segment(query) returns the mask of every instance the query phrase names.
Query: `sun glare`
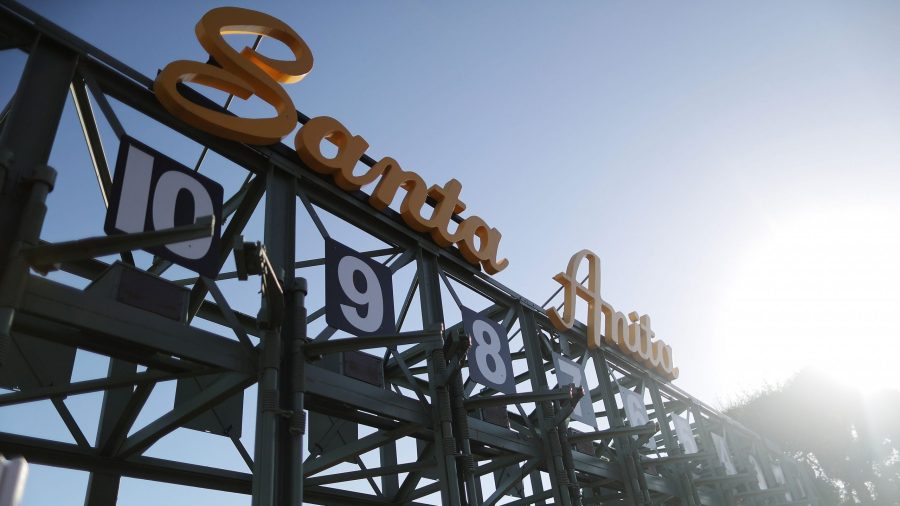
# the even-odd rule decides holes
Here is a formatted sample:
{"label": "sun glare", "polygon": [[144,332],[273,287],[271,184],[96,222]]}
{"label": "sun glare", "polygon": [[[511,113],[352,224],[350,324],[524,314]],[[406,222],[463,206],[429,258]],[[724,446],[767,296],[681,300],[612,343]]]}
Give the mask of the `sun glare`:
{"label": "sun glare", "polygon": [[866,390],[880,386],[900,388],[900,369],[896,366],[900,351],[900,208],[878,208],[874,206],[836,207],[804,211],[779,221],[769,234],[751,246],[735,270],[736,276],[723,299],[722,320],[730,331],[727,341],[736,343],[732,351],[742,357],[734,372],[741,387],[751,389],[763,382],[777,383],[805,366],[815,366],[830,372],[838,380]]}

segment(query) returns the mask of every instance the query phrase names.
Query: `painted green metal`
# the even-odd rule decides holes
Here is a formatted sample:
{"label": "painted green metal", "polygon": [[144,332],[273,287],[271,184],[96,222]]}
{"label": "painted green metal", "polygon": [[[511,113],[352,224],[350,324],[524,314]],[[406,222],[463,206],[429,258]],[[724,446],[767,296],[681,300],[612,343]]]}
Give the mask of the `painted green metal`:
{"label": "painted green metal", "polygon": [[[0,396],[0,408],[50,398],[76,443],[0,433],[0,453],[23,456],[36,463],[91,472],[85,505],[116,505],[119,480],[128,477],[247,494],[257,506],[316,504],[557,504],[698,505],[751,504],[817,504],[807,469],[783,455],[769,443],[662,380],[614,349],[588,349],[584,325],[562,334],[553,329],[541,307],[475,269],[459,255],[410,230],[394,211],[375,212],[358,194],[348,194],[305,167],[286,145],[248,147],[219,139],[181,124],[161,107],[150,90],[152,81],[18,4],[2,0],[0,10],[0,42],[29,51],[29,61],[0,132],[0,230],[21,240],[0,243],[0,333],[98,353],[111,359],[106,379],[34,385]],[[248,171],[246,182],[225,204],[221,262],[224,266],[237,239],[241,254],[265,255],[265,289],[258,316],[237,311],[220,283],[247,275],[247,264],[214,279],[172,277],[169,263],[158,259],[144,269],[175,286],[191,286],[185,321],[177,321],[109,297],[29,273],[38,258],[88,282],[99,279],[110,265],[95,259],[100,252],[120,251],[127,265],[147,235],[94,241],[101,248],[93,253],[41,241],[42,204],[52,185],[52,171],[45,167],[68,90],[72,95],[98,187],[98,198],[105,202],[112,179],[90,98],[118,137],[125,133],[110,98],[205,147]],[[307,213],[321,235],[328,236],[330,222],[318,216],[327,213],[360,236],[385,243],[364,254],[384,261],[397,281],[403,277],[395,336],[335,337],[337,330],[320,324],[325,309],[307,311],[306,300],[322,300],[322,283],[308,282],[325,263],[297,231],[297,210]],[[248,473],[143,455],[158,441],[248,387],[257,391],[253,458],[236,434],[228,434]],[[481,315],[502,324],[511,337],[518,394],[505,396],[470,381],[460,323],[447,320],[459,298],[453,284],[481,299]],[[573,391],[551,387],[552,353],[561,353],[591,368],[596,378],[587,390],[598,412],[599,430],[578,436],[567,431]],[[763,491],[741,476],[727,476],[715,456],[710,431],[727,425],[743,473],[750,451],[763,463],[782,462],[785,490]],[[659,429],[659,456],[644,455],[633,436],[654,437],[655,428],[627,427],[614,378],[621,386],[647,388]],[[205,376],[203,386],[183,395],[175,407],[133,432],[132,428],[157,382]],[[84,392],[104,392],[96,442],[87,439],[61,399]],[[362,350],[383,366],[384,384],[324,366],[319,360]],[[672,413],[690,408],[703,454],[684,456],[669,424]],[[246,227],[264,196],[263,249],[245,248],[240,237],[261,234]],[[307,412],[338,422],[333,430],[306,431]],[[185,238],[165,231],[150,237],[153,241]],[[203,321],[226,327],[224,335],[207,329]],[[198,95],[192,98],[214,109],[219,106]],[[776,485],[771,469],[763,469],[769,484]],[[361,437],[351,438],[347,428],[359,427]],[[442,283],[455,299],[444,301]],[[320,326],[316,336],[307,334],[311,325]],[[256,280],[242,285],[255,293]],[[315,439],[340,438],[340,445]]]}

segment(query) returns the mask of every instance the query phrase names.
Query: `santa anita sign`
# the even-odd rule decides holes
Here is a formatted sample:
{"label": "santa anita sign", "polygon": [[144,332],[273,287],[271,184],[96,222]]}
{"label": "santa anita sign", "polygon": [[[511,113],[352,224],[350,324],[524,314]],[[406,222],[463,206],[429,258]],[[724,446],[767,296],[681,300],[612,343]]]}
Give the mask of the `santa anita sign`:
{"label": "santa anita sign", "polygon": [[[313,67],[313,57],[309,47],[290,26],[266,14],[241,8],[224,7],[210,10],[196,25],[196,37],[217,65],[181,60],[170,63],[157,77],[153,89],[161,104],[175,116],[194,127],[233,141],[262,145],[279,142],[295,128],[297,121],[296,109],[281,84],[299,82]],[[337,186],[346,191],[354,191],[377,181],[368,202],[374,209],[383,210],[389,207],[401,187],[406,192],[399,209],[402,219],[412,229],[429,235],[434,242],[445,249],[454,245],[468,262],[493,275],[507,267],[508,259],[497,259],[501,233],[478,216],[470,215],[450,231],[452,216],[465,210],[466,206],[460,199],[461,184],[453,178],[442,186],[429,186],[416,172],[403,170],[397,161],[389,157],[383,158],[362,174],[352,173],[369,146],[363,137],[353,134],[336,119],[322,116],[310,119],[299,130],[294,139],[297,156],[312,170],[331,177]],[[547,311],[553,325],[562,332],[573,327],[576,297],[588,302],[588,345],[599,348],[603,338],[649,368],[670,380],[678,377],[678,369],[673,365],[671,348],[660,340],[655,340],[648,316],[631,312],[627,317],[600,298],[600,267],[598,257],[586,249],[572,256],[566,273],[560,273],[553,278],[563,285],[565,297],[563,316],[553,309]],[[214,88],[245,99],[255,95],[273,107],[277,115],[267,118],[243,118],[207,108],[184,97],[177,88],[180,83],[193,83]],[[284,43],[294,55],[295,60],[274,60],[246,47],[239,53],[223,39],[226,34],[249,34],[266,36]],[[587,288],[576,280],[578,267],[588,261],[589,279]],[[322,154],[321,145],[326,139],[336,147],[336,154],[330,157]],[[429,196],[437,203],[428,217],[422,214]]]}
{"label": "santa anita sign", "polygon": [[[574,326],[576,298],[581,298],[588,303],[587,341],[590,348],[600,347],[604,334],[608,343],[617,347],[647,367],[656,371],[669,380],[676,379],[679,374],[678,368],[673,366],[671,347],[660,340],[654,340],[655,334],[651,329],[649,315],[640,316],[635,312],[629,313],[627,322],[624,314],[617,311],[600,297],[600,285],[601,277],[599,256],[588,250],[581,250],[570,259],[566,272],[558,274],[553,278],[563,286],[564,298],[563,314],[561,317],[555,308],[550,308],[547,313],[553,325],[561,331],[569,330]],[[584,261],[588,261],[588,287],[577,281],[577,270]]]}
{"label": "santa anita sign", "polygon": [[[174,115],[192,126],[231,140],[253,144],[271,144],[279,141],[293,130],[298,119],[291,98],[279,84],[299,81],[312,69],[313,57],[307,45],[294,30],[279,20],[259,12],[237,8],[216,8],[204,15],[196,27],[197,38],[204,48],[221,67],[210,64],[183,60],[172,62],[156,77],[154,91],[160,102]],[[466,206],[459,198],[461,184],[453,178],[443,186],[429,186],[416,172],[403,170],[395,159],[385,157],[362,175],[354,175],[352,171],[369,146],[363,137],[351,134],[338,120],[328,117],[318,117],[310,120],[297,132],[294,142],[299,158],[315,172],[331,176],[339,187],[348,192],[379,180],[368,203],[381,211],[389,206],[401,187],[407,192],[400,206],[400,214],[407,225],[420,232],[428,232],[434,241],[443,247],[455,244],[468,262],[480,266],[491,275],[508,266],[508,260],[497,258],[501,234],[478,216],[469,216],[451,233],[448,228],[453,214],[462,212]],[[201,84],[247,99],[255,94],[275,108],[277,116],[258,119],[242,118],[209,109],[193,102],[181,95],[176,86],[183,82]],[[255,34],[268,36],[286,44],[296,58],[292,61],[273,60],[247,47],[239,54],[223,38],[223,34]],[[320,147],[324,139],[337,146],[337,154],[329,158],[322,154]],[[438,202],[430,217],[421,216],[428,196]]]}

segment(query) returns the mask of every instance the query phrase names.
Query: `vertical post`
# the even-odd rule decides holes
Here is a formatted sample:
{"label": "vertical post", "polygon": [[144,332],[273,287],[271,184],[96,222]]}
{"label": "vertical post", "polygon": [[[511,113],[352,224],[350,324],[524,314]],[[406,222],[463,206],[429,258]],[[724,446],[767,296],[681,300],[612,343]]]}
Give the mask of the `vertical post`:
{"label": "vertical post", "polygon": [[[395,441],[389,441],[382,445],[379,449],[380,462],[382,467],[394,466],[398,464],[397,450]],[[397,497],[400,487],[399,478],[398,474],[388,474],[381,477],[382,491],[386,498]]]}
{"label": "vertical post", "polygon": [[254,462],[252,489],[252,506],[276,506],[276,462],[278,446],[277,428],[280,405],[278,394],[279,364],[281,342],[279,332],[274,329],[269,329],[261,335],[260,367],[258,384],[257,415],[255,437]]}
{"label": "vertical post", "polygon": [[[558,439],[561,449],[562,462],[567,474],[569,486],[569,490],[572,498],[573,504],[580,506],[582,503],[582,492],[577,480],[577,476],[575,470],[575,465],[572,448],[568,441],[567,432],[567,422],[562,422],[556,428],[555,438]],[[557,410],[561,409],[561,404],[558,400],[553,403]],[[588,387],[584,384],[584,395],[590,396]]]}
{"label": "vertical post", "polygon": [[760,445],[765,449],[765,441],[757,441],[752,446],[750,452],[754,457],[761,468],[766,484],[767,488],[773,488],[781,486],[775,479],[774,473],[772,472],[771,461],[768,455],[769,451],[760,451]]}
{"label": "vertical post", "polygon": [[15,94],[14,100],[0,135],[0,335],[0,366],[5,358],[15,311],[25,287],[29,267],[22,253],[23,247],[37,245],[46,211],[45,200],[53,185],[56,172],[46,167],[67,96],[68,89],[76,68],[77,55],[44,37],[38,37],[33,46]]}
{"label": "vertical post", "polygon": [[[698,407],[692,400],[690,409],[693,414],[703,445],[703,450],[711,454],[710,458],[713,463],[712,466],[715,471],[715,476],[721,476],[724,472],[723,467],[718,461],[714,444],[709,429],[706,424],[699,406]],[[731,504],[734,502],[731,493],[726,491],[719,485],[715,486],[720,504]]]}
{"label": "vertical post", "polygon": [[[622,476],[627,501],[633,505],[649,503],[649,497],[643,488],[636,473],[643,471],[636,467],[634,460],[634,450],[630,437],[618,435],[615,439],[616,447],[616,456]],[[616,402],[615,395],[609,374],[609,369],[603,352],[599,349],[595,349],[592,353],[597,377],[610,427],[617,428],[625,426],[624,420]]]}
{"label": "vertical post", "polygon": [[306,359],[302,349],[307,337],[307,311],[305,305],[305,297],[307,293],[307,280],[303,278],[296,278],[294,282],[293,297],[293,313],[294,327],[292,333],[290,362],[286,370],[290,375],[291,395],[291,410],[289,431],[290,437],[290,446],[289,459],[286,471],[287,486],[289,490],[290,506],[296,506],[303,505],[303,439],[306,427],[306,414],[304,410],[305,372]]}
{"label": "vertical post", "polygon": [[[797,477],[800,482],[801,483],[805,493],[804,499],[808,500],[810,506],[818,506],[821,504],[818,499],[814,482],[816,482],[812,474],[812,470],[805,464],[794,463],[797,473]],[[802,500],[799,497],[794,500]]]}
{"label": "vertical post", "polygon": [[[676,441],[669,424],[669,418],[667,413],[656,381],[652,378],[648,377],[644,379],[644,383],[649,390],[654,407],[655,416],[659,424],[666,447],[667,453],[670,456],[680,455],[682,452]],[[679,497],[682,503],[687,506],[696,506],[695,495],[692,482],[688,475],[688,467],[681,463],[672,465],[676,471],[675,476],[679,493]]]}
{"label": "vertical post", "polygon": [[[448,506],[461,505],[463,495],[458,478],[456,457],[455,459],[456,445],[452,425],[452,408],[449,391],[445,385],[438,385],[447,372],[447,362],[442,349],[439,345],[430,354],[428,360],[429,394],[432,401],[432,414],[435,438],[434,445],[439,481],[441,485],[441,504]],[[443,310],[440,291],[439,265],[434,254],[420,250],[418,260],[422,321],[424,328],[432,328],[436,326],[443,326]]]}
{"label": "vertical post", "polygon": [[[533,493],[536,493],[543,490],[543,484],[540,472],[539,470],[533,470],[529,475],[529,477]],[[546,506],[547,503],[542,500],[535,503],[536,506]]]}
{"label": "vertical post", "polygon": [[[556,434],[556,427],[552,425],[554,414],[551,402],[536,402],[535,407],[539,431],[543,436],[541,440],[546,458],[545,465],[549,476],[554,499],[553,504],[568,506],[572,505],[572,499],[569,493],[569,477],[562,458],[562,451],[559,439]],[[537,392],[546,391],[548,387],[541,351],[541,336],[533,313],[525,310],[522,304],[518,302],[517,307],[530,377],[532,391]],[[532,492],[538,493],[539,489]]]}
{"label": "vertical post", "polygon": [[[282,407],[282,399],[287,399],[293,407],[294,397],[292,390],[296,383],[291,375],[294,353],[286,353],[283,348],[293,350],[294,339],[295,314],[288,313],[281,326],[267,329],[262,338],[261,367],[258,388],[258,405],[253,484],[253,506],[271,506],[287,504],[302,497],[302,483],[295,481],[296,470],[303,462],[293,462],[293,456],[302,452],[302,437],[296,438],[291,433],[291,418],[285,419],[282,415],[290,412]],[[269,260],[279,277],[284,291],[284,307],[290,312],[297,311],[293,264],[295,256],[296,181],[293,176],[274,167],[269,167],[267,178],[264,239]]]}
{"label": "vertical post", "polygon": [[[107,447],[116,425],[124,413],[133,394],[133,389],[129,386],[104,391],[101,412],[96,441],[96,446],[102,449]],[[116,504],[121,475],[107,472],[94,471],[90,474],[85,499],[85,506],[102,506]],[[107,376],[112,379],[135,373],[138,365],[123,360],[111,358]]]}
{"label": "vertical post", "polygon": [[[297,312],[305,303],[306,288],[304,279],[302,283],[296,283],[294,265],[296,255],[295,246],[297,196],[297,179],[288,172],[272,167],[267,178],[265,236],[267,252],[274,269],[281,274],[284,296],[285,318],[278,332],[282,348],[279,360],[277,392],[279,415],[276,419],[277,447],[275,452],[276,472],[276,504],[281,505],[299,506],[302,502],[302,452],[305,418],[303,410],[303,365],[302,342],[296,332]],[[304,299],[298,303],[297,297]]]}
{"label": "vertical post", "polygon": [[786,465],[787,463],[783,459],[777,462],[781,469],[784,480],[784,485],[790,495],[792,502],[800,500],[799,488],[797,482],[800,478],[797,470],[791,462],[792,465]]}
{"label": "vertical post", "polygon": [[453,408],[454,429],[457,437],[458,447],[462,461],[458,468],[460,482],[465,482],[467,502],[471,505],[479,504],[481,500],[479,496],[480,483],[475,474],[475,463],[472,455],[469,437],[468,414],[463,404],[464,396],[464,388],[461,374],[458,370],[449,381],[449,385]]}
{"label": "vertical post", "polygon": [[[380,462],[382,467],[396,466],[398,463],[397,446],[396,441],[389,441],[382,445],[379,449]],[[399,474],[388,474],[381,477],[382,491],[387,498],[397,498],[400,491]],[[383,387],[386,391],[391,391],[391,385],[390,381],[385,381]],[[385,364],[390,355],[386,352],[383,359]]]}

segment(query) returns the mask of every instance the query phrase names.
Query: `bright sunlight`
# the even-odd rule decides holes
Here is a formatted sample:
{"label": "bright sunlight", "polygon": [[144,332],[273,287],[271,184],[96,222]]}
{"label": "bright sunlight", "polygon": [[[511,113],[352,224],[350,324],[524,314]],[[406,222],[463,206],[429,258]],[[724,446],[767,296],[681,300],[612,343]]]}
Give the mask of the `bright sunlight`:
{"label": "bright sunlight", "polygon": [[720,329],[730,329],[730,339],[740,338],[739,348],[731,350],[739,359],[734,362],[742,383],[749,388],[761,374],[770,383],[779,382],[805,366],[816,366],[831,372],[838,380],[865,390],[879,386],[900,388],[900,369],[896,364],[900,351],[900,208],[870,205],[836,206],[827,209],[809,209],[783,218],[772,227],[769,234],[747,251],[740,265],[735,265],[735,278],[723,300]]}

